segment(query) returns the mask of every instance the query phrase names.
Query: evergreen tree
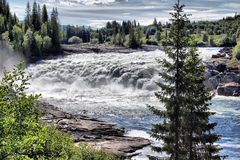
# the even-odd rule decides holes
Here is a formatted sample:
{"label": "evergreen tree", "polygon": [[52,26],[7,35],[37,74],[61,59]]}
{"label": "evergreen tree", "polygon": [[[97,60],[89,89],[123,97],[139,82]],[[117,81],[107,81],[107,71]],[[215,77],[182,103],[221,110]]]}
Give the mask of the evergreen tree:
{"label": "evergreen tree", "polygon": [[48,22],[48,14],[47,9],[45,4],[44,3],[42,10],[42,23]]}
{"label": "evergreen tree", "polygon": [[25,24],[25,33],[31,24],[31,7],[29,1],[27,4],[26,11]]}
{"label": "evergreen tree", "polygon": [[104,43],[104,41],[103,36],[101,31],[99,31],[98,36],[98,41],[100,44]]}
{"label": "evergreen tree", "polygon": [[35,31],[39,31],[41,27],[39,14],[38,11],[38,6],[36,2],[37,1],[34,1],[32,11],[31,22],[33,26],[34,30]]}
{"label": "evergreen tree", "polygon": [[169,156],[170,159],[177,160],[207,160],[220,159],[218,154],[219,148],[214,144],[220,137],[213,132],[216,123],[210,123],[209,118],[213,113],[210,112],[208,107],[211,97],[204,85],[204,76],[205,70],[201,60],[199,59],[195,49],[187,49],[190,40],[187,32],[186,25],[188,20],[186,15],[183,12],[184,5],[180,5],[179,1],[174,7],[175,12],[171,14],[173,17],[169,37],[169,42],[174,46],[164,49],[170,60],[162,59],[164,60],[159,60],[163,68],[163,72],[159,74],[165,81],[158,84],[162,91],[156,93],[157,98],[164,104],[166,109],[163,111],[149,105],[150,110],[161,118],[163,118],[162,122],[154,125],[151,134],[155,139],[163,141],[163,146],[159,147],[153,147],[153,150],[159,152],[166,152]]}
{"label": "evergreen tree", "polygon": [[214,115],[209,110],[210,101],[212,97],[209,92],[206,88],[204,84],[205,79],[204,74],[205,76],[205,67],[198,55],[196,49],[190,49],[189,53],[186,59],[185,66],[185,71],[184,76],[185,74],[186,92],[186,105],[184,109],[183,120],[182,124],[183,128],[184,138],[185,136],[183,143],[186,150],[186,159],[193,160],[208,160],[221,159],[217,153],[219,152],[219,147],[213,144],[218,140],[219,140],[219,136],[213,132],[214,128],[217,124],[209,122],[209,116]]}
{"label": "evergreen tree", "polygon": [[51,16],[51,30],[52,34],[51,36],[52,40],[53,52],[59,52],[61,50],[60,41],[60,32],[58,20],[58,12],[56,8],[53,8],[53,10]]}
{"label": "evergreen tree", "polygon": [[163,145],[160,147],[154,147],[153,145],[153,150],[159,152],[165,152],[169,155],[171,160],[178,160],[186,158],[181,156],[184,149],[182,146],[182,136],[181,123],[182,115],[181,113],[184,106],[185,108],[185,101],[184,92],[185,88],[184,77],[183,70],[184,72],[184,63],[187,54],[186,49],[188,42],[189,37],[187,36],[187,32],[185,27],[187,19],[186,15],[183,13],[183,9],[184,5],[180,5],[179,1],[174,7],[174,13],[171,13],[172,17],[172,23],[170,31],[169,40],[172,46],[165,49],[165,51],[168,56],[170,60],[162,59],[164,60],[159,60],[163,68],[163,72],[159,74],[165,82],[157,83],[161,89],[161,91],[156,93],[156,97],[165,105],[166,110],[160,110],[154,107],[150,106],[149,107],[152,112],[161,118],[163,118],[163,122],[153,125],[151,132],[151,136],[157,139],[163,141]]}
{"label": "evergreen tree", "polygon": [[42,17],[41,13],[42,15],[41,11],[41,7],[38,3],[38,20],[40,28],[41,28]]}
{"label": "evergreen tree", "polygon": [[154,18],[153,24],[154,26],[158,26],[158,23],[156,18]]}
{"label": "evergreen tree", "polygon": [[129,34],[128,47],[131,48],[135,49],[139,47],[138,46],[136,38],[134,31],[134,29],[131,29]]}

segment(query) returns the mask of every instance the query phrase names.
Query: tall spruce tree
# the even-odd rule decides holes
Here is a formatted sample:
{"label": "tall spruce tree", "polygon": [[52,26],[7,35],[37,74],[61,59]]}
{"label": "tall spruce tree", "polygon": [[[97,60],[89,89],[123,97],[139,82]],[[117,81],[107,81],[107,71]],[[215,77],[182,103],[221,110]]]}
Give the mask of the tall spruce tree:
{"label": "tall spruce tree", "polygon": [[48,22],[48,14],[47,9],[45,4],[44,3],[42,10],[42,23]]}
{"label": "tall spruce tree", "polygon": [[29,2],[27,3],[26,12],[26,16],[24,22],[25,22],[25,26],[23,27],[25,27],[24,31],[26,32],[29,27],[30,27],[31,23],[31,7]]}
{"label": "tall spruce tree", "polygon": [[201,60],[199,59],[195,49],[188,49],[189,39],[186,28],[186,25],[188,21],[187,17],[183,12],[184,5],[180,5],[179,1],[174,7],[175,12],[172,15],[172,23],[168,40],[173,46],[165,49],[165,51],[169,59],[168,60],[164,59],[159,61],[163,68],[163,72],[159,74],[165,82],[158,83],[162,91],[156,93],[157,98],[164,103],[166,109],[163,111],[149,105],[150,110],[161,118],[163,118],[162,122],[153,126],[151,135],[158,140],[163,140],[163,146],[159,147],[153,146],[153,150],[159,152],[166,152],[169,156],[170,159],[177,160],[207,160],[220,159],[218,154],[219,148],[214,144],[219,138],[219,136],[213,132],[216,123],[210,123],[209,118],[213,113],[210,112],[208,107],[211,97],[204,85],[204,72],[205,70]]}
{"label": "tall spruce tree", "polygon": [[163,141],[163,145],[160,147],[153,146],[153,150],[159,152],[166,152],[170,157],[170,159],[178,160],[183,159],[182,154],[183,150],[182,143],[182,132],[181,128],[182,110],[185,105],[185,95],[184,91],[186,87],[184,81],[184,63],[187,54],[186,50],[189,39],[187,35],[186,26],[187,16],[183,12],[184,5],[180,5],[179,0],[178,1],[174,8],[175,13],[171,13],[172,17],[172,23],[169,36],[169,43],[172,44],[172,47],[165,48],[165,51],[168,57],[168,59],[159,60],[160,63],[163,69],[160,75],[164,81],[164,82],[158,84],[162,91],[157,92],[156,96],[165,106],[166,110],[160,110],[155,107],[149,106],[150,110],[155,114],[161,118],[163,118],[163,122],[153,125],[151,132],[151,136],[157,139]]}
{"label": "tall spruce tree", "polygon": [[220,139],[218,135],[214,133],[214,127],[218,124],[209,122],[209,117],[215,113],[210,112],[209,107],[211,98],[210,92],[206,88],[204,84],[205,78],[204,76],[205,72],[205,67],[201,59],[200,59],[196,49],[191,48],[185,62],[185,71],[184,76],[185,74],[186,92],[186,105],[184,109],[183,120],[182,124],[184,133],[184,137],[185,137],[183,142],[186,150],[186,159],[191,160],[211,160],[220,159],[218,153],[220,148],[213,144]]}
{"label": "tall spruce tree", "polygon": [[34,30],[35,31],[39,31],[41,27],[39,14],[38,11],[38,6],[36,2],[37,1],[34,1],[32,9],[31,23],[32,23]]}
{"label": "tall spruce tree", "polygon": [[53,10],[51,16],[51,30],[52,36],[51,34],[52,42],[53,47],[54,45],[53,50],[53,52],[57,52],[56,53],[60,51],[61,50],[60,41],[60,32],[58,20],[58,13],[57,8],[53,8]]}

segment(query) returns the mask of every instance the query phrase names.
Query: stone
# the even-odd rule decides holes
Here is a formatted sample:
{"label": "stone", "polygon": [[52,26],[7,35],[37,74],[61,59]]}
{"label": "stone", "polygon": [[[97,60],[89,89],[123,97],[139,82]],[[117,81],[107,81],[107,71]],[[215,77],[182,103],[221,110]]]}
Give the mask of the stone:
{"label": "stone", "polygon": [[114,124],[92,118],[82,115],[76,115],[67,113],[56,107],[52,105],[45,103],[40,103],[39,108],[43,113],[44,116],[42,118],[44,125],[49,125],[49,126],[53,125],[57,128],[71,135],[77,147],[81,142],[85,142],[89,145],[107,152],[110,153],[115,154],[120,157],[125,158],[133,156],[134,152],[147,146],[150,145],[150,141],[146,139],[137,137],[130,137],[124,136],[124,128],[119,128]]}
{"label": "stone", "polygon": [[227,83],[219,85],[217,89],[217,93],[218,95],[227,96],[233,96],[237,94],[238,92],[240,95],[240,85],[239,83],[231,82],[229,83]]}

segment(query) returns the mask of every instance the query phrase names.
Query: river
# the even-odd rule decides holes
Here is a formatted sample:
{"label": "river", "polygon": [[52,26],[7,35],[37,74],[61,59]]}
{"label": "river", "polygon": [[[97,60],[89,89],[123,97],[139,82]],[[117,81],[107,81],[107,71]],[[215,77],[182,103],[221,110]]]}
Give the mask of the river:
{"label": "river", "polygon": [[[152,52],[137,52],[129,54],[108,53],[102,54],[78,54],[61,57],[57,57],[49,60],[43,60],[35,64],[30,65],[26,70],[32,75],[30,88],[28,90],[29,93],[42,93],[42,100],[62,108],[66,111],[74,113],[84,114],[113,122],[126,129],[126,135],[133,136],[138,136],[148,138],[156,145],[159,144],[147,134],[152,125],[160,120],[147,109],[146,104],[154,105],[161,109],[164,105],[159,103],[154,94],[158,88],[154,81],[161,81],[157,74],[161,69],[155,59],[161,59],[166,57],[162,51],[157,50]],[[221,135],[221,139],[218,143],[223,149],[220,154],[230,156],[226,159],[235,160],[240,159],[240,98],[234,98],[215,96],[212,101],[211,110],[217,113],[211,119],[212,122],[217,122],[216,132]],[[206,61],[213,54],[217,53],[220,48],[199,48],[201,58]],[[151,151],[150,146],[136,152],[141,153],[132,159],[147,159],[146,155],[157,155]]]}

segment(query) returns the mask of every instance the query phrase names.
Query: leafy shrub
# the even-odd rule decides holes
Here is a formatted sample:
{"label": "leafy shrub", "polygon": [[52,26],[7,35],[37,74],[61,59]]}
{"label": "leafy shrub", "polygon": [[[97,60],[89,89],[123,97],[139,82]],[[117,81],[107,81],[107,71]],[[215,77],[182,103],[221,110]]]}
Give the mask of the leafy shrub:
{"label": "leafy shrub", "polygon": [[26,95],[25,90],[29,84],[28,82],[29,78],[23,70],[23,63],[15,67],[12,72],[5,72],[0,84],[0,131],[0,160],[10,159],[19,160],[36,160],[34,159],[43,160],[113,160],[117,159],[116,157],[91,148],[85,145],[80,145],[80,147],[75,146],[70,136],[57,130],[52,127],[43,126],[41,120],[41,114],[37,108],[39,95]]}
{"label": "leafy shrub", "polygon": [[73,37],[69,38],[68,43],[71,44],[77,44],[82,43],[82,39],[76,36],[71,36]]}

